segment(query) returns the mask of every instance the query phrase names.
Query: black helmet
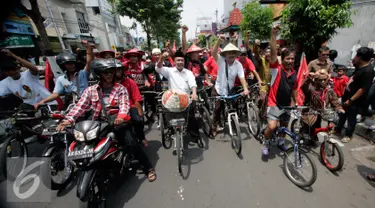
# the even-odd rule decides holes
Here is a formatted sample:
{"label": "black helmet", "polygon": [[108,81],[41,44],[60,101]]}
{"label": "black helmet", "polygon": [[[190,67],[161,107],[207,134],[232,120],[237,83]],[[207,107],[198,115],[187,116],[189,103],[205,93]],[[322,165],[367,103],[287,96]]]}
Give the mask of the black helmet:
{"label": "black helmet", "polygon": [[99,80],[100,80],[100,74],[108,69],[112,68],[116,68],[117,66],[113,60],[111,59],[94,59],[90,64],[90,69],[94,79]]}
{"label": "black helmet", "polygon": [[76,55],[70,52],[66,51],[65,51],[61,53],[59,53],[56,57],[56,62],[63,71],[65,71],[66,70],[64,66],[65,63],[70,62],[76,62]]}
{"label": "black helmet", "polygon": [[125,69],[123,64],[122,63],[122,62],[117,59],[113,59],[116,65],[116,68],[119,69],[119,68],[124,70]]}

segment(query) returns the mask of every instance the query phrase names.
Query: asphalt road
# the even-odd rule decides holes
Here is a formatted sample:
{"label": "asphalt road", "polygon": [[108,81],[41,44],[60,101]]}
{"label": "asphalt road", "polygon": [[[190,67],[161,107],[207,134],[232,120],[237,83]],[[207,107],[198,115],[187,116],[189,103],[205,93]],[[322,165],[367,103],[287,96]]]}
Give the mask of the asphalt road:
{"label": "asphalt road", "polygon": [[[173,156],[171,150],[166,150],[161,146],[159,130],[154,129],[146,136],[150,141],[150,145],[146,150],[156,168],[158,178],[154,183],[149,183],[144,175],[137,175],[130,178],[118,188],[110,187],[108,200],[110,208],[132,207],[145,208],[223,208],[228,207],[232,208],[253,207],[276,208],[318,208],[371,208],[375,203],[374,193],[375,184],[369,183],[365,178],[365,174],[369,171],[375,171],[375,163],[370,160],[375,154],[375,148],[366,141],[357,137],[344,147],[345,165],[341,172],[334,174],[327,170],[319,161],[317,155],[312,154],[318,169],[318,178],[314,185],[309,189],[304,190],[294,185],[287,179],[282,170],[282,158],[276,154],[266,162],[261,159],[261,145],[247,133],[247,129],[243,126],[242,130],[244,138],[242,160],[238,157],[230,147],[229,139],[220,134],[213,140],[205,139],[207,146],[203,149],[193,146],[189,146],[189,158],[191,162],[189,179],[183,180],[177,172],[177,157]],[[52,192],[52,201],[48,203],[25,203],[9,204],[5,207],[18,207],[22,208],[35,207],[58,208],[77,207],[78,203],[74,185],[72,189]],[[42,144],[33,144],[33,151],[36,155],[41,152]],[[319,149],[313,150],[318,153]]]}

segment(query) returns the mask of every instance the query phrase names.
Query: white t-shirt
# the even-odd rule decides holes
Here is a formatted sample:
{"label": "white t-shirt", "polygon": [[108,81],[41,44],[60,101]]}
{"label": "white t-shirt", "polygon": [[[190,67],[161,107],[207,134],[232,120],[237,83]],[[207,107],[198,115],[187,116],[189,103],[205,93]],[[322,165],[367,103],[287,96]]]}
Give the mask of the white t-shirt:
{"label": "white t-shirt", "polygon": [[[0,81],[0,96],[8,95],[13,93],[13,94],[22,99],[24,103],[28,104],[33,105],[52,94],[40,83],[38,75],[32,75],[28,69],[27,71],[21,72],[21,76],[19,80],[14,80],[10,77],[5,78],[4,80]],[[56,101],[52,102],[56,104]]]}
{"label": "white t-shirt", "polygon": [[189,94],[191,93],[191,88],[196,87],[198,87],[197,86],[194,74],[189,70],[184,68],[181,72],[176,68],[174,67],[163,67],[161,68],[156,68],[156,71],[164,77],[168,79],[168,85],[169,89],[174,90],[181,90]]}
{"label": "white t-shirt", "polygon": [[227,88],[229,82],[229,87],[231,90],[234,86],[235,80],[237,76],[240,78],[245,78],[243,67],[241,63],[239,61],[235,60],[233,64],[231,65],[228,64],[228,78],[227,80],[226,73],[226,65],[225,58],[219,55],[218,60],[218,74],[216,82],[215,87],[216,90],[219,95],[226,96],[229,94]]}

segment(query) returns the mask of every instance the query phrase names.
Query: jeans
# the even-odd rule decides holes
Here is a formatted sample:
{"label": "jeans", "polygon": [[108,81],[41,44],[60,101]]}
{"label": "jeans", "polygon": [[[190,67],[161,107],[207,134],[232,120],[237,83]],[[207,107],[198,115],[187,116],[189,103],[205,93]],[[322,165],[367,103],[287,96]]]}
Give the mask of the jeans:
{"label": "jeans", "polygon": [[345,136],[352,137],[357,123],[357,119],[356,118],[359,111],[359,107],[354,105],[352,105],[344,109],[345,111],[345,113],[344,114],[340,113],[339,116],[339,120],[338,124],[336,128],[336,132],[340,133],[346,121],[348,121],[347,124],[348,124],[347,127],[345,134]]}
{"label": "jeans", "polygon": [[143,150],[140,144],[136,141],[135,136],[132,130],[131,131],[132,126],[131,125],[129,126],[120,128],[115,130],[115,134],[120,144],[126,147],[130,147],[132,152],[136,158],[142,166],[145,173],[148,174],[149,171],[153,169],[153,168],[149,159],[145,152]]}
{"label": "jeans", "polygon": [[141,118],[138,112],[138,109],[134,107],[131,107],[129,111],[129,114],[133,123],[134,131],[137,138],[141,141],[145,139],[144,129],[144,125],[142,117]]}

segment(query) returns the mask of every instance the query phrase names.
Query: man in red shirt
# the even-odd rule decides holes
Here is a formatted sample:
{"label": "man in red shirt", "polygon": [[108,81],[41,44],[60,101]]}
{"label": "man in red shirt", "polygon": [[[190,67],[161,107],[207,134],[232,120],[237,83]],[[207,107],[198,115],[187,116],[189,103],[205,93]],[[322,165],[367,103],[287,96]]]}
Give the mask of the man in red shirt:
{"label": "man in red shirt", "polygon": [[125,70],[125,74],[129,77],[134,80],[140,89],[147,87],[150,87],[150,83],[143,73],[143,64],[141,60],[141,59],[144,54],[143,52],[137,49],[131,49],[130,51],[126,53],[124,57],[129,59],[130,60],[124,63]]}
{"label": "man in red shirt", "polygon": [[[246,48],[243,47],[239,50],[241,51],[241,55],[236,59],[242,64],[244,71],[245,77],[248,78],[249,78],[250,75],[253,74],[257,80],[259,84],[262,84],[262,80],[261,80],[259,75],[256,70],[255,66],[251,60],[246,56],[248,56],[248,52]],[[241,83],[238,77],[236,77],[235,84],[234,86],[241,86]]]}
{"label": "man in red shirt", "polygon": [[148,141],[145,137],[144,131],[143,114],[142,105],[141,103],[143,100],[142,96],[140,92],[136,83],[131,79],[125,76],[124,75],[124,67],[122,63],[118,60],[114,59],[114,61],[116,64],[116,82],[120,83],[122,85],[127,89],[129,97],[130,107],[129,114],[131,118],[132,122],[133,120],[134,131],[138,139],[146,146],[148,145]]}
{"label": "man in red shirt", "polygon": [[344,67],[342,66],[343,67],[339,67],[336,72],[338,76],[333,78],[334,84],[334,91],[339,98],[341,98],[343,96],[345,89],[346,86],[349,80],[349,78],[345,75],[344,71]]}

